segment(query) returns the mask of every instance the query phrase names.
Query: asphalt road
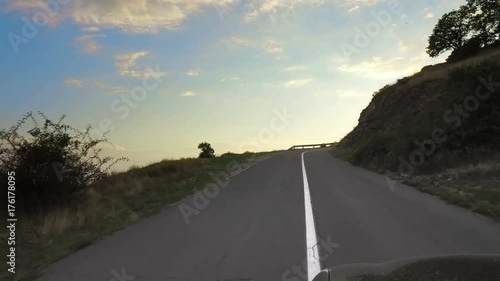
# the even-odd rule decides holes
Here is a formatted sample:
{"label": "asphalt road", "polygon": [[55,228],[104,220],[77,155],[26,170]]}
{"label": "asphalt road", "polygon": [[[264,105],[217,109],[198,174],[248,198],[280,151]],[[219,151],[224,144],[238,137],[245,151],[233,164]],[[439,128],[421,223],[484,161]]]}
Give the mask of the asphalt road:
{"label": "asphalt road", "polygon": [[[190,223],[186,224],[178,205],[133,225],[48,267],[46,273],[38,280],[63,281],[177,281],[254,280],[261,281],[284,280],[307,280],[308,261],[307,257],[304,182],[301,157],[302,151],[289,151],[280,153],[231,178],[228,185],[197,214],[190,217]],[[500,254],[500,226],[489,219],[443,202],[399,183],[393,191],[384,177],[332,158],[325,149],[308,151],[304,156],[314,221],[314,232],[319,243],[313,251],[322,268],[348,263],[383,262],[410,257],[449,254]],[[181,203],[193,207],[193,198],[188,198]]]}

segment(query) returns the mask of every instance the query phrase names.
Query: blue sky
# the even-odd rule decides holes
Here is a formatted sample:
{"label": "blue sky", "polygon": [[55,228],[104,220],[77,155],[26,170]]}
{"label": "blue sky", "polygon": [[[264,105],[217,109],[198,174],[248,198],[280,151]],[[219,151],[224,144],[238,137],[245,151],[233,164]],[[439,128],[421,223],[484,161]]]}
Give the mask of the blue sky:
{"label": "blue sky", "polygon": [[54,120],[66,113],[68,123],[82,129],[90,123],[95,129],[95,136],[110,128],[109,139],[116,147],[105,147],[105,154],[127,156],[132,160],[125,165],[141,165],[167,158],[198,156],[197,144],[203,141],[211,143],[217,153],[285,149],[295,144],[331,142],[339,140],[356,125],[360,112],[369,104],[373,92],[399,78],[418,72],[423,66],[442,62],[446,55],[431,60],[425,53],[427,39],[440,16],[462,5],[466,1],[352,0],[253,0],[249,1],[221,0],[20,0],[0,1],[1,71],[0,128],[8,128],[28,111],[41,111]]}

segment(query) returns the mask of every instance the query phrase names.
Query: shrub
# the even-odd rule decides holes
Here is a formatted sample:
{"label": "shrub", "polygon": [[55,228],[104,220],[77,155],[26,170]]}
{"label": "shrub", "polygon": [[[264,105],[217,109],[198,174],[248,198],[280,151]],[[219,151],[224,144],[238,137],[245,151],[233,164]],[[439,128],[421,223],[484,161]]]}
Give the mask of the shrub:
{"label": "shrub", "polygon": [[386,84],[386,85],[377,91],[372,94],[372,97],[374,97],[379,94],[389,89],[393,84]]}
{"label": "shrub", "polygon": [[201,151],[199,155],[199,158],[214,158],[215,156],[215,152],[214,150],[209,143],[205,142],[203,142],[198,145],[198,149],[202,150]]}
{"label": "shrub", "polygon": [[[37,113],[43,119],[43,125],[39,125],[34,114],[30,112],[8,130],[0,130],[0,173],[5,174],[10,171],[14,171],[16,175],[16,199],[21,205],[19,209],[28,212],[39,210],[45,211],[53,207],[68,203],[70,196],[85,189],[89,184],[106,176],[113,165],[120,161],[126,161],[126,158],[100,157],[102,148],[96,148],[99,144],[108,142],[105,135],[99,139],[93,139],[90,135],[91,125],[83,132],[63,123],[65,117],[64,115],[56,122],[51,121],[43,113]],[[21,130],[28,121],[32,121],[34,126],[23,134]],[[5,181],[5,177],[1,177],[0,181]]]}

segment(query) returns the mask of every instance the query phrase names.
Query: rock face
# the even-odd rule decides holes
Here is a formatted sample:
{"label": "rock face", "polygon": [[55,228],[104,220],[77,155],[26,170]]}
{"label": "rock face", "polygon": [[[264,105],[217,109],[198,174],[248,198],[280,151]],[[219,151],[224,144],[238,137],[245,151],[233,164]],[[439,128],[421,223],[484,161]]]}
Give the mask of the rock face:
{"label": "rock face", "polygon": [[435,156],[453,152],[458,145],[460,151],[464,150],[471,151],[482,146],[487,150],[500,151],[500,131],[495,131],[495,127],[500,129],[500,89],[496,89],[489,99],[481,102],[479,109],[469,113],[471,117],[463,118],[460,126],[452,126],[448,119],[452,116],[449,110],[454,110],[456,104],[461,105],[470,96],[474,96],[475,89],[481,84],[479,77],[487,77],[492,76],[493,81],[500,81],[500,48],[488,49],[476,56],[457,63],[446,63],[424,67],[422,71],[410,77],[402,78],[392,85],[387,85],[376,93],[368,106],[361,112],[358,125],[340,142],[337,148],[343,150],[348,150],[352,156],[351,160],[358,164],[391,170],[394,170],[398,163],[397,159],[400,154],[404,157],[416,148],[415,141],[426,139],[430,137],[434,129],[439,128],[445,130],[449,140],[441,146],[431,155],[426,156],[426,160],[430,160]]}
{"label": "rock face", "polygon": [[410,119],[417,117],[425,112],[427,104],[441,99],[445,96],[450,94],[446,90],[446,85],[440,80],[432,80],[430,81],[425,81],[416,85],[412,85],[407,82],[399,82],[394,85],[388,86],[378,93],[374,97],[368,106],[362,111],[358,120],[359,124],[351,133],[342,140],[340,144],[348,146],[356,144],[361,140],[372,136],[374,132],[380,133],[393,131],[401,127]]}

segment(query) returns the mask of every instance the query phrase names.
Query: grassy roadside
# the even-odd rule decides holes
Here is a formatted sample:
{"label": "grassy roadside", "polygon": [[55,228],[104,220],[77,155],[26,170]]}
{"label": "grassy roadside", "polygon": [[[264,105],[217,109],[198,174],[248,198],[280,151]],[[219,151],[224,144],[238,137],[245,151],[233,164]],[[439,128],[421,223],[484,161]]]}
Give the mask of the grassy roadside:
{"label": "grassy roadside", "polygon": [[[114,174],[90,187],[85,193],[79,194],[69,206],[63,209],[54,210],[47,214],[35,216],[18,218],[18,229],[16,229],[16,274],[9,273],[5,262],[2,263],[2,270],[0,274],[0,280],[28,280],[39,275],[44,266],[68,255],[101,239],[141,219],[156,213],[204,188],[208,184],[214,182],[208,173],[225,171],[235,173],[250,166],[267,157],[271,153],[246,153],[208,159],[197,159],[165,160],[142,168],[134,167],[127,172]],[[7,249],[7,236],[2,231],[0,243],[3,254]],[[239,166],[237,170],[230,167]]]}
{"label": "grassy roadside", "polygon": [[[412,187],[422,192],[435,196],[448,203],[469,209],[475,212],[492,218],[496,220],[500,221],[500,176],[500,161],[485,161],[478,164],[468,165],[429,174],[417,174],[409,176],[402,176],[392,172],[381,170],[373,166],[365,165],[360,165],[363,167],[386,176],[392,179]],[[336,147],[331,150],[331,154],[335,157],[353,164],[352,151]]]}
{"label": "grassy roadside", "polygon": [[412,186],[421,191],[435,196],[449,203],[465,208],[469,209],[475,212],[495,219],[500,221],[500,178],[496,178],[500,173],[500,164],[497,162],[485,162],[475,165],[470,165],[448,170],[438,173],[427,175],[418,175],[403,179],[395,176],[393,177],[406,184]]}

